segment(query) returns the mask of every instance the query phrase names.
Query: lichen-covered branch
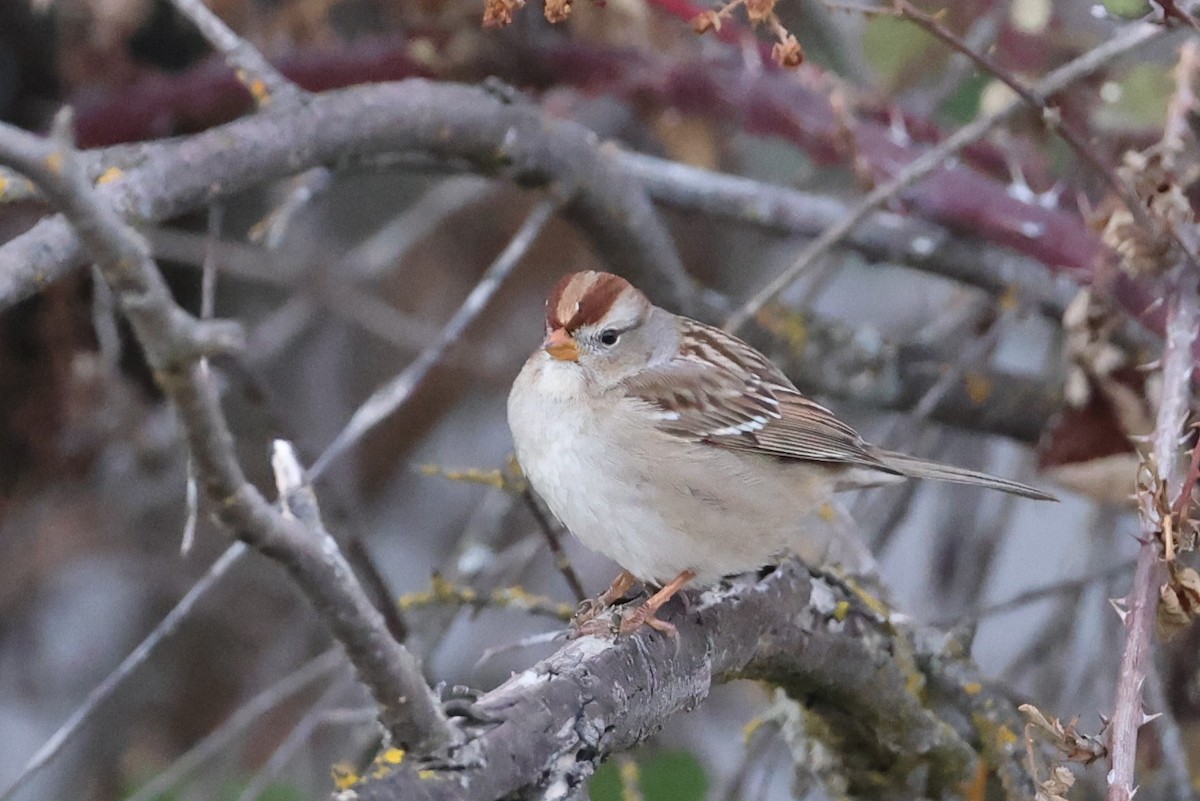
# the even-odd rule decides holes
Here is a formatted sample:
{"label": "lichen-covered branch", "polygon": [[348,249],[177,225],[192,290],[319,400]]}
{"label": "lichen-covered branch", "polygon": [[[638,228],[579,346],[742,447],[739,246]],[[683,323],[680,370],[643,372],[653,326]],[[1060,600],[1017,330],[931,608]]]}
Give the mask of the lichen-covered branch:
{"label": "lichen-covered branch", "polygon": [[679,627],[677,642],[652,631],[615,641],[590,637],[579,639],[479,699],[475,711],[495,722],[481,724],[479,735],[456,755],[452,770],[414,760],[401,763],[385,778],[370,780],[342,793],[341,798],[368,800],[494,799],[537,793],[550,798],[576,797],[601,760],[646,740],[672,716],[698,705],[716,684],[740,678],[768,681],[807,703],[840,733],[836,746],[847,767],[850,796],[873,797],[891,787],[907,787],[915,796],[936,797],[953,794],[967,776],[979,749],[992,767],[1006,777],[1012,798],[1032,796],[1033,787],[1021,764],[1021,754],[987,742],[1014,743],[1020,723],[1011,704],[988,690],[962,652],[940,636],[915,632],[887,616],[876,602],[827,575],[815,575],[789,561],[762,579],[746,575],[704,593],[685,610],[677,606],[670,620]]}

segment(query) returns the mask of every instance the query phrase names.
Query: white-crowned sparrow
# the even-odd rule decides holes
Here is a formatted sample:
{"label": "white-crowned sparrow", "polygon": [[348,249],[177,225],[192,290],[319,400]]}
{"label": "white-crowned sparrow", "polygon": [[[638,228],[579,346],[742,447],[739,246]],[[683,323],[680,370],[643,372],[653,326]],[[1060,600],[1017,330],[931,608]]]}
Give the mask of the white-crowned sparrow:
{"label": "white-crowned sparrow", "polygon": [[746,343],[718,329],[653,306],[641,292],[617,275],[588,271],[564,276],[546,299],[546,337],[517,376],[508,400],[508,417],[518,459],[530,483],[558,519],[588,547],[614,560],[624,571],[600,599],[601,607],[624,595],[637,579],[662,588],[620,625],[624,633],[645,623],[669,632],[672,627],[654,617],[657,609],[686,584],[709,585],[723,577],[761,567],[784,554],[797,553],[808,562],[822,562],[830,545],[819,533],[835,492],[883,484],[912,477],[973,484],[1038,499],[1052,499],[1050,495],[1020,483],[879,449],[869,444],[829,410],[803,396],[767,358]]}

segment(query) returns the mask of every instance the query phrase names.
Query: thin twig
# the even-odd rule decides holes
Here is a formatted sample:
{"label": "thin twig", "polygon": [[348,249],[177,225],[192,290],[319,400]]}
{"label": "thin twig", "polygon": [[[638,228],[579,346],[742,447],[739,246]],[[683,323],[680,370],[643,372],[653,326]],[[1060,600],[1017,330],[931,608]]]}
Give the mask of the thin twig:
{"label": "thin twig", "polygon": [[966,620],[978,621],[991,616],[1007,612],[1044,599],[1078,591],[1100,582],[1126,574],[1135,567],[1135,560],[1128,560],[1100,572],[1074,579],[1057,580],[1053,583],[1023,591],[1005,600],[984,606],[977,606],[964,612],[959,612],[934,620],[932,624],[940,628],[959,625]]}
{"label": "thin twig", "polygon": [[1096,152],[1084,133],[1080,131],[1047,102],[1049,94],[1032,91],[1014,74],[984,53],[973,48],[939,22],[937,17],[921,11],[906,0],[892,0],[892,13],[915,24],[973,62],[1007,86],[1030,107],[1040,112],[1048,128],[1058,134],[1078,156],[1095,170],[1121,200],[1139,226],[1148,227],[1149,219],[1142,203],[1125,181],[1121,179],[1111,165]]}
{"label": "thin twig", "polygon": [[[456,732],[440,709],[413,656],[391,638],[378,612],[372,607],[331,537],[321,528],[312,528],[315,516],[281,515],[247,479],[234,449],[232,436],[221,405],[200,367],[202,357],[239,347],[243,339],[240,326],[222,321],[196,320],[176,304],[142,237],[120,217],[112,205],[91,185],[79,154],[66,142],[45,140],[0,123],[0,160],[29,176],[72,225],[80,240],[111,286],[141,346],[158,386],[174,404],[200,481],[222,524],[236,536],[275,560],[287,569],[354,662],[359,676],[380,703],[382,720],[398,743],[424,753],[438,752],[456,738]],[[286,484],[300,495],[306,490],[300,481]]]}
{"label": "thin twig", "polygon": [[[968,124],[897,172],[892,178],[874,189],[839,223],[827,229],[803,249],[793,264],[754,295],[728,318],[724,325],[726,331],[736,331],[818,259],[847,236],[853,228],[873,211],[910,185],[944,165],[947,158],[984,136],[997,125],[1007,120],[1024,107],[1024,101],[1018,96],[999,109]],[[1052,95],[1110,63],[1111,59],[1166,34],[1162,27],[1146,23],[1138,23],[1129,27],[1113,38],[1053,71],[1029,90],[1041,97]]]}
{"label": "thin twig", "polygon": [[[216,252],[213,244],[220,239],[224,211],[222,204],[215,203],[209,206],[205,253],[202,266],[199,319],[212,320],[215,314],[215,298],[218,273]],[[193,545],[199,516],[199,492],[194,461],[189,454],[186,469],[185,504],[185,523],[179,551],[184,556],[189,554]],[[200,372],[204,381],[212,381],[207,357],[200,359]]]}
{"label": "thin twig", "polygon": [[407,747],[428,753],[442,749],[456,739],[457,733],[450,725],[423,677],[420,663],[413,654],[391,636],[382,615],[369,601],[333,537],[324,526],[314,492],[291,444],[277,439],[273,445],[272,462],[283,518],[299,521],[310,546],[321,554],[322,576],[318,579],[324,593],[335,587],[347,597],[334,601],[334,608],[326,610],[325,621],[344,646],[360,678],[369,688],[380,706],[381,719],[399,747]]}
{"label": "thin twig", "polygon": [[295,725],[284,739],[274,750],[263,765],[252,777],[238,797],[238,801],[257,801],[294,755],[304,744],[324,720],[325,707],[347,688],[344,681],[334,681]]}
{"label": "thin twig", "polygon": [[219,51],[227,64],[234,69],[238,79],[250,92],[258,106],[265,106],[277,100],[289,103],[297,102],[305,97],[306,93],[282,74],[252,45],[240,37],[204,4],[203,0],[170,0],[176,9],[189,19],[212,46]]}
{"label": "thin twig", "polygon": [[189,774],[212,757],[225,751],[239,735],[273,709],[301,692],[345,663],[345,653],[339,646],[329,649],[249,699],[223,722],[173,762],[162,772],[144,784],[124,801],[150,801],[165,796]]}
{"label": "thin twig", "polygon": [[404,643],[408,636],[408,627],[395,601],[395,596],[372,554],[361,537],[355,536],[350,538],[346,548],[347,557],[370,595],[376,607],[383,616],[389,631],[398,642]]}
{"label": "thin twig", "polygon": [[[873,211],[847,235],[844,244],[865,254],[870,259],[892,262],[998,293],[1011,291],[1057,320],[1075,293],[1059,286],[1040,262],[1007,249],[969,239],[931,222],[886,211]],[[634,152],[621,152],[618,159],[627,172],[642,183],[650,197],[662,206],[788,234],[814,237],[852,213],[844,200],[713,171]]]}
{"label": "thin twig", "polygon": [[556,567],[566,582],[577,601],[581,602],[589,598],[567,555],[560,538],[561,530],[545,513],[531,489],[526,487],[522,494],[522,499],[533,516],[551,552]]}
{"label": "thin twig", "polygon": [[428,374],[441,360],[446,351],[454,345],[519,263],[562,203],[562,197],[551,197],[540,202],[531,212],[505,249],[488,268],[463,303],[446,324],[435,341],[425,349],[400,373],[373,393],[354,413],[346,425],[309,469],[310,480],[315,480],[339,457],[355,445],[371,429],[396,411],[413,393]]}
{"label": "thin twig", "polygon": [[246,552],[246,544],[235,542],[227,548],[152,631],[93,689],[65,722],[57,729],[28,761],[12,784],[0,796],[0,801],[9,801],[47,764],[56,757],[103,702],[107,700],[127,677],[143,664],[161,643],[175,632],[183,621],[188,617],[196,605]]}

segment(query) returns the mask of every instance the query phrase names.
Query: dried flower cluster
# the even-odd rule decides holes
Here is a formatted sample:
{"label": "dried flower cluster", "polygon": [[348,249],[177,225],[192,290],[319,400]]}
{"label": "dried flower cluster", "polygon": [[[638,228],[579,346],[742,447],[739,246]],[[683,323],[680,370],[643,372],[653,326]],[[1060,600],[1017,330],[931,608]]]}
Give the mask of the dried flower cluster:
{"label": "dried flower cluster", "polygon": [[1145,213],[1143,221],[1139,221],[1129,209],[1123,206],[1114,209],[1103,226],[1103,240],[1120,255],[1122,268],[1134,276],[1159,276],[1178,263],[1180,255],[1177,233],[1194,223],[1194,214],[1182,187],[1183,182],[1172,166],[1173,160],[1164,148],[1157,145],[1145,151],[1126,153],[1117,174],[1139,200]]}
{"label": "dried flower cluster", "polygon": [[[502,27],[511,23],[516,12],[525,6],[525,0],[485,0],[483,27]],[[543,13],[546,19],[552,23],[562,22],[569,18],[571,12],[572,0],[545,0]],[[593,0],[594,4],[598,6],[604,5],[604,0]]]}
{"label": "dried flower cluster", "polygon": [[[1035,732],[1046,738],[1061,754],[1063,758],[1069,761],[1087,765],[1107,755],[1107,749],[1101,735],[1088,735],[1079,733],[1076,728],[1077,718],[1065,723],[1057,718],[1047,716],[1031,704],[1023,704],[1017,708],[1025,715],[1028,722],[1026,728],[1026,744],[1031,753],[1030,759],[1032,763],[1032,748],[1033,736]],[[1031,763],[1031,772],[1036,775]]]}
{"label": "dried flower cluster", "polygon": [[698,34],[720,30],[723,19],[729,17],[736,8],[744,7],[749,21],[756,26],[762,23],[767,24],[771,29],[776,41],[772,48],[772,59],[781,66],[791,68],[798,67],[804,60],[803,50],[796,37],[785,28],[775,11],[776,0],[732,0],[716,10],[705,11],[695,17],[692,22],[693,30]]}
{"label": "dried flower cluster", "polygon": [[1200,448],[1193,443],[1190,468],[1175,504],[1170,504],[1166,484],[1159,476],[1159,472],[1151,457],[1143,458],[1138,481],[1138,499],[1144,518],[1156,526],[1156,533],[1168,571],[1167,581],[1160,586],[1156,623],[1159,637],[1164,640],[1171,638],[1200,616],[1200,572],[1179,562],[1180,554],[1195,550],[1200,533],[1200,517],[1196,515],[1194,494],[1196,485]]}

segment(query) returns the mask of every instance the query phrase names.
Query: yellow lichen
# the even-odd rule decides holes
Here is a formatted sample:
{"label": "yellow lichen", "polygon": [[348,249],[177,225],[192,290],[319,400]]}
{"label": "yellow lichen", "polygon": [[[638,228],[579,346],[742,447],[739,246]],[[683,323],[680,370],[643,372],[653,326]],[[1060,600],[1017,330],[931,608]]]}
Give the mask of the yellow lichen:
{"label": "yellow lichen", "polygon": [[361,778],[355,769],[353,764],[348,761],[342,761],[331,766],[331,774],[336,789],[341,790],[346,790],[352,787],[361,781]]}
{"label": "yellow lichen", "polygon": [[1020,299],[1018,288],[1014,285],[1009,285],[1001,294],[997,300],[999,308],[1004,312],[1010,312],[1014,311],[1018,308]]}
{"label": "yellow lichen", "polygon": [[977,682],[971,682],[963,686],[964,692],[971,696],[977,695],[982,691],[983,687],[981,683]]}
{"label": "yellow lichen", "polygon": [[964,378],[965,388],[969,399],[976,405],[983,405],[991,395],[993,388],[993,384],[992,380],[983,374],[971,372],[966,374]]}
{"label": "yellow lichen", "polygon": [[747,744],[758,729],[762,726],[765,721],[763,717],[755,717],[745,724],[742,731],[744,740]]}
{"label": "yellow lichen", "polygon": [[398,765],[402,763],[407,753],[402,749],[394,747],[390,747],[383,751],[380,755],[379,759],[387,764]]}
{"label": "yellow lichen", "polygon": [[756,317],[759,324],[784,340],[795,354],[802,354],[807,344],[808,333],[805,319],[802,314],[776,306],[771,306],[761,310]]}
{"label": "yellow lichen", "polygon": [[514,458],[510,457],[504,468],[487,470],[476,468],[456,470],[449,469],[433,464],[425,464],[418,467],[421,473],[428,476],[436,476],[455,481],[481,484],[513,494],[521,494],[527,489],[527,484]]}
{"label": "yellow lichen", "polygon": [[833,611],[833,619],[839,622],[843,622],[848,616],[851,609],[851,606],[848,601],[843,600],[843,601],[838,602]]}
{"label": "yellow lichen", "polygon": [[422,780],[428,780],[434,778],[436,775],[436,771],[429,769],[425,769],[418,772],[418,778]]}
{"label": "yellow lichen", "polygon": [[96,185],[103,185],[119,179],[124,175],[123,171],[116,167],[110,167],[101,174],[96,180]]}

